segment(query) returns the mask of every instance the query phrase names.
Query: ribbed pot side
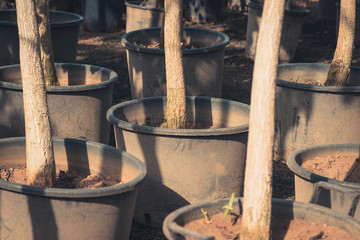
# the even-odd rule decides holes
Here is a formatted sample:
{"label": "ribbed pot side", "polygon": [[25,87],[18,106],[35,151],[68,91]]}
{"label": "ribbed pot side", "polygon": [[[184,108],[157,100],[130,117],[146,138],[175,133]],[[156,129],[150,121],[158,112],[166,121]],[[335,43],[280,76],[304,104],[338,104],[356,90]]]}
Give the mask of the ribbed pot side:
{"label": "ribbed pot side", "polygon": [[146,126],[142,126],[144,119],[165,118],[166,98],[154,97],[134,100],[113,106],[107,113],[107,117],[114,126],[117,147],[126,151],[137,157],[146,164],[148,171],[148,177],[140,190],[134,219],[139,222],[160,227],[166,215],[178,208],[191,203],[228,197],[234,192],[237,196],[241,196],[243,191],[243,182],[247,142],[249,106],[238,102],[206,97],[187,97],[188,119],[202,125],[212,124],[221,128],[210,129],[171,129]]}
{"label": "ribbed pot side", "polygon": [[[65,170],[76,170],[82,172],[122,179],[122,184],[92,189],[43,188],[9,182],[0,179],[0,218],[2,223],[0,227],[0,239],[56,239],[60,240],[77,239],[81,240],[94,239],[108,240],[129,238],[138,187],[146,176],[146,168],[142,162],[129,154],[110,146],[83,140],[66,138],[53,138],[55,158],[57,168]],[[0,168],[25,166],[25,137],[16,138],[0,139]]]}
{"label": "ribbed pot side", "polygon": [[[196,48],[182,49],[185,84],[187,96],[197,96],[220,97],[222,90],[224,59],[225,47],[229,42],[229,37],[223,33],[206,29],[198,28],[182,28],[183,40],[187,43],[192,44]],[[128,65],[129,78],[131,89],[132,99],[159,96],[166,96],[165,54],[163,49],[148,48],[147,45],[153,43],[159,43],[160,28],[148,28],[127,33],[122,38],[122,45],[126,48]]]}
{"label": "ribbed pot side", "polygon": [[[57,73],[61,86],[50,86],[46,87],[47,97],[50,115],[50,120],[53,136],[79,138],[107,144],[109,141],[110,129],[110,125],[106,118],[106,111],[112,106],[112,99],[113,87],[118,80],[118,76],[115,72],[108,69],[91,65],[81,64],[56,64]],[[0,138],[25,136],[25,128],[23,104],[20,65],[0,66]]]}
{"label": "ribbed pot side", "polygon": [[347,86],[343,87],[338,87],[322,86],[306,84],[306,82],[318,82],[322,83],[326,80],[329,64],[305,63],[298,64],[289,64],[279,65],[276,92],[276,101],[275,148],[275,153],[278,157],[285,158],[293,151],[302,147],[323,144],[360,143],[360,129],[359,125],[360,113],[360,68],[356,67],[351,68],[350,78]]}

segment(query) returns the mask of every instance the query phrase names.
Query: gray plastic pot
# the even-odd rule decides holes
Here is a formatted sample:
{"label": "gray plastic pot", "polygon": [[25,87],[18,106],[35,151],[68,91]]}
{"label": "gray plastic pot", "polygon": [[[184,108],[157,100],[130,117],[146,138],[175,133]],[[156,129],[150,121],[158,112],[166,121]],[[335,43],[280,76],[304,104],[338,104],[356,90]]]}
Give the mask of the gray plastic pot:
{"label": "gray plastic pot", "polygon": [[[183,39],[188,43],[204,45],[204,47],[182,50],[185,83],[187,96],[198,96],[221,97],[225,46],[229,43],[229,37],[223,33],[206,29],[198,28],[183,28],[182,34]],[[128,68],[132,99],[147,97],[160,96],[166,96],[165,58],[163,49],[156,49],[143,47],[150,43],[159,42],[160,28],[149,28],[126,33],[122,38],[122,45],[127,49]]]}
{"label": "gray plastic pot", "polygon": [[330,64],[304,63],[298,64],[289,64],[279,65],[278,70],[276,93],[276,107],[275,144],[274,148],[276,154],[280,157],[286,158],[292,151],[303,147],[322,144],[360,143],[360,128],[359,124],[360,114],[360,67],[351,67],[350,79],[347,86],[343,87],[335,87],[304,84],[309,81],[318,81],[323,83],[326,79],[327,74]]}
{"label": "gray plastic pot", "polygon": [[124,1],[122,0],[81,0],[82,7],[82,11],[84,16],[84,24],[87,31],[94,32],[115,32],[121,24],[122,20],[123,9]]}
{"label": "gray plastic pot", "polygon": [[161,8],[154,8],[142,6],[140,4],[144,1],[132,0],[127,0],[129,1],[125,1],[126,9],[126,33],[137,30],[142,29],[156,27],[160,27],[161,25],[164,10]]}
{"label": "gray plastic pot", "polygon": [[[46,87],[47,97],[50,114],[50,120],[53,136],[79,138],[107,144],[109,141],[110,125],[107,121],[105,116],[108,109],[112,104],[113,85],[118,81],[118,77],[115,72],[105,68],[90,65],[80,64],[56,64],[57,73],[61,86],[56,86]],[[0,138],[25,136],[25,129],[20,65],[0,66]]]}
{"label": "gray plastic pot", "polygon": [[148,171],[147,179],[139,190],[139,196],[134,217],[136,221],[154,226],[161,226],[166,215],[178,208],[188,204],[206,200],[211,200],[228,197],[234,191],[238,197],[242,195],[249,120],[249,106],[245,104],[228,100],[204,97],[187,97],[188,119],[199,124],[209,124],[220,125],[224,127],[212,129],[171,129],[147,126],[143,126],[144,119],[164,118],[166,111],[166,98],[160,97],[149,98],[133,100],[116,105],[109,109],[106,117],[114,126],[117,147],[130,153],[137,157],[146,164]]}
{"label": "gray plastic pot", "polygon": [[[60,11],[50,10],[50,20],[52,41],[54,56],[56,62],[75,62],[77,53],[78,39],[79,28],[80,24],[83,20],[83,17],[77,14]],[[8,9],[6,10],[0,10],[0,66],[2,65],[19,64],[19,41],[16,14],[16,9]]]}
{"label": "gray plastic pot", "polygon": [[[272,216],[278,218],[291,220],[296,219],[304,220],[310,224],[313,223],[332,225],[340,228],[351,234],[354,238],[359,239],[360,229],[360,223],[348,216],[339,214],[326,208],[312,204],[308,204],[279,199],[272,199]],[[209,236],[196,232],[191,231],[182,227],[186,224],[197,219],[204,218],[200,208],[203,208],[210,216],[223,211],[222,207],[228,203],[228,199],[219,200],[210,202],[204,202],[199,204],[191,205],[178,209],[167,216],[163,225],[163,231],[168,240],[176,240],[185,239],[185,237],[202,240],[214,240],[214,237]],[[241,214],[243,209],[242,202],[242,198],[234,199],[233,212]]]}
{"label": "gray plastic pot", "polygon": [[[71,139],[53,138],[56,167],[65,170],[70,169],[123,179],[124,183],[108,187],[93,189],[77,189],[43,188],[9,182],[0,179],[0,194],[1,198],[0,213],[1,224],[0,229],[0,239],[54,239],[61,240],[76,239],[80,240],[95,239],[102,240],[125,239],[129,238],[138,186],[143,180],[146,174],[146,169],[143,163],[133,156],[110,146],[83,140]],[[0,139],[0,168],[19,166],[25,166],[25,138],[18,138]]]}
{"label": "gray plastic pot", "polygon": [[[295,55],[296,50],[304,19],[308,15],[309,11],[307,8],[299,7],[291,10],[286,10],[285,12],[282,31],[280,43],[279,61],[284,62],[288,62],[292,61]],[[249,9],[247,25],[246,42],[246,56],[251,59],[254,60],[256,52],[256,48],[260,25],[262,13],[263,4],[251,0],[247,2]]]}
{"label": "gray plastic pot", "polygon": [[301,167],[302,163],[308,160],[316,157],[327,156],[351,155],[360,157],[360,144],[331,144],[329,145],[318,145],[299,149],[291,153],[287,162],[288,166],[295,175],[295,197],[296,201],[317,203],[317,204],[328,207],[336,211],[353,216],[358,220],[360,220],[360,208],[357,206],[360,198],[360,184],[336,180],[315,174]]}

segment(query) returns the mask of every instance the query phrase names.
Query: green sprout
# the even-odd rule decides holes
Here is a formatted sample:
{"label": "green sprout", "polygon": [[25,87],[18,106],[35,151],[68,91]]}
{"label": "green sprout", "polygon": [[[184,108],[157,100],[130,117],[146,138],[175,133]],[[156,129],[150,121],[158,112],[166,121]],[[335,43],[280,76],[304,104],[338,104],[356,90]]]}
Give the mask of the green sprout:
{"label": "green sprout", "polygon": [[205,219],[208,224],[210,221],[209,216],[207,211],[206,211],[202,208],[201,207],[201,211],[204,216]]}
{"label": "green sprout", "polygon": [[228,215],[229,211],[233,210],[233,208],[232,207],[235,195],[235,193],[232,193],[230,198],[228,204],[222,207],[224,210],[224,217],[226,217]]}
{"label": "green sprout", "polygon": [[112,52],[113,50],[113,46],[109,45],[105,45],[105,50],[108,52]]}

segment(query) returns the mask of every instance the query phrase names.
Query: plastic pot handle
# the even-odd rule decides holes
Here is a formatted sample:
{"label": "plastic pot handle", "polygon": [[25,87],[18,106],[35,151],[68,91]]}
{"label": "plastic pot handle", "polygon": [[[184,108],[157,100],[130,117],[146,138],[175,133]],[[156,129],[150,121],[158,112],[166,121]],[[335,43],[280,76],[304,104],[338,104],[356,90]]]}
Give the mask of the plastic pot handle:
{"label": "plastic pot handle", "polygon": [[356,220],[360,220],[360,208],[358,207],[359,203],[360,196],[360,192],[353,189],[329,182],[320,181],[315,183],[313,196],[311,202],[320,205],[328,207],[335,211],[354,217]]}

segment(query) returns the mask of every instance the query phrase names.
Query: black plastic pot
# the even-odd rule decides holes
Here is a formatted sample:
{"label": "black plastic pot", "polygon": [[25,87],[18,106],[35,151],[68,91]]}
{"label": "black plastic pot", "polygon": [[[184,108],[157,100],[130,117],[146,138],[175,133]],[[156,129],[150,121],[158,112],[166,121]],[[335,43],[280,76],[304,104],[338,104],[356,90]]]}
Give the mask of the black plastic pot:
{"label": "black plastic pot", "polygon": [[360,157],[360,144],[334,144],[330,145],[319,145],[302,148],[295,151],[289,156],[287,163],[289,167],[295,174],[295,195],[296,201],[307,202],[313,202],[330,208],[341,213],[351,215],[360,221],[360,209],[358,206],[358,201],[360,197],[360,184],[332,179],[312,173],[309,171],[301,167],[301,164],[307,160],[322,156],[336,156],[347,155]]}
{"label": "black plastic pot", "polygon": [[161,8],[155,8],[143,6],[139,5],[144,1],[132,0],[127,0],[129,1],[125,1],[126,9],[126,33],[141,29],[156,27],[160,27],[161,25],[164,10]]}
{"label": "black plastic pot", "polygon": [[[299,7],[298,8],[285,11],[282,31],[280,43],[279,61],[284,62],[290,62],[294,58],[296,50],[304,19],[309,12],[307,8]],[[246,54],[248,58],[254,60],[256,52],[256,48],[263,7],[263,4],[258,2],[249,0],[247,3],[249,9],[247,25],[246,44]]]}
{"label": "black plastic pot", "polygon": [[[187,96],[198,96],[221,97],[225,46],[229,43],[229,37],[223,33],[206,29],[198,28],[183,28],[182,37],[185,42],[197,46],[201,47],[182,50],[185,83]],[[126,48],[127,52],[129,78],[131,87],[132,99],[138,98],[158,96],[166,96],[166,90],[165,59],[164,49],[147,48],[146,46],[151,43],[158,43],[160,35],[160,28],[148,28],[127,33],[122,38],[122,45]]]}
{"label": "black plastic pot", "polygon": [[114,125],[116,143],[118,148],[122,149],[136,156],[146,164],[148,171],[148,177],[140,189],[134,219],[139,222],[155,226],[161,226],[165,216],[174,210],[190,203],[196,203],[204,200],[211,200],[228,197],[235,191],[237,197],[242,195],[249,120],[249,106],[245,104],[228,100],[204,97],[187,97],[188,118],[191,122],[204,125],[212,125],[220,127],[212,129],[172,129],[146,126],[142,125],[146,119],[164,119],[166,111],[166,98],[160,97],[154,97],[129,101],[116,105],[109,109],[107,116],[108,120]]}
{"label": "black plastic pot", "polygon": [[[99,239],[104,240],[125,239],[129,238],[138,186],[143,180],[146,174],[146,169],[143,163],[133,156],[115,148],[102,144],[81,140],[64,138],[53,138],[56,165],[58,169],[70,170],[75,169],[82,172],[123,179],[122,184],[94,189],[77,189],[43,188],[9,182],[0,179],[0,194],[1,198],[0,213],[0,239],[55,239],[59,240],[78,239]],[[0,139],[0,162],[1,168],[6,168],[20,166],[25,166],[25,138],[11,138],[7,139]]]}
{"label": "black plastic pot", "polygon": [[279,65],[278,70],[276,93],[276,104],[275,147],[274,145],[275,153],[280,157],[285,158],[294,150],[308,146],[323,144],[360,143],[360,128],[359,124],[360,114],[360,67],[352,67],[348,84],[348,86],[340,87],[321,86],[306,84],[306,82],[318,82],[322,83],[326,80],[329,64],[305,63],[299,63],[297,64],[289,64]]}
{"label": "black plastic pot", "polygon": [[[278,199],[272,199],[272,216],[275,217],[286,220],[297,219],[303,220],[310,223],[314,223],[332,225],[343,229],[352,235],[354,238],[359,239],[360,229],[360,223],[348,216],[339,214],[326,208],[312,204],[308,204]],[[202,207],[210,216],[223,211],[222,207],[228,203],[228,199],[219,200],[210,202],[205,202],[194,205],[194,204],[178,209],[167,216],[163,225],[163,231],[166,237],[170,240],[176,240],[183,239],[186,237],[191,237],[191,239],[214,240],[214,237],[209,236],[188,230],[183,227],[186,224],[194,220],[199,219],[204,217],[201,211]],[[242,199],[240,198],[234,200],[233,210],[232,211],[236,213],[241,214],[243,208],[242,205]]]}
{"label": "black plastic pot", "polygon": [[113,32],[117,30],[120,26],[122,22],[122,18],[123,10],[124,0],[82,0],[82,10],[84,17],[84,24],[87,31],[94,32]]}
{"label": "black plastic pot", "polygon": [[[61,86],[51,86],[46,87],[47,97],[49,108],[52,131],[53,136],[79,138],[107,144],[109,142],[110,126],[105,117],[107,110],[112,106],[112,96],[114,84],[118,81],[118,77],[116,73],[108,69],[91,65],[79,64],[56,64],[57,73]],[[22,89],[20,65],[0,66],[0,138],[25,136],[25,128]]]}
{"label": "black plastic pot", "polygon": [[[83,17],[77,14],[60,11],[56,11],[50,10],[50,20],[52,41],[54,56],[56,62],[75,62],[77,53],[78,39],[79,28],[80,24],[83,20]],[[19,41],[16,14],[16,9],[9,9],[7,10],[0,10],[0,66],[2,65],[19,64]]]}

